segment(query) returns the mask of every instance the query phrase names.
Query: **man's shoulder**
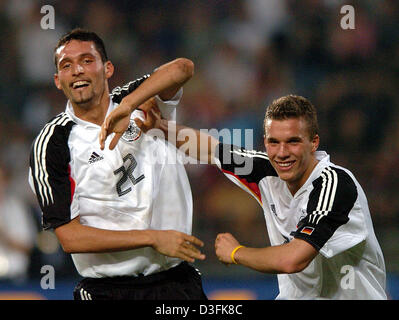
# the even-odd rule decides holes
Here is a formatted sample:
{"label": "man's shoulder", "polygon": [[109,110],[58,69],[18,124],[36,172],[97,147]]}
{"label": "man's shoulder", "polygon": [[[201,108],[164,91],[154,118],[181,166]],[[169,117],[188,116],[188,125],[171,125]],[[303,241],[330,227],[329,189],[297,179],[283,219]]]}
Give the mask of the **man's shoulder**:
{"label": "man's shoulder", "polygon": [[51,119],[45,124],[36,137],[33,142],[32,147],[32,151],[37,150],[44,147],[48,145],[50,141],[54,141],[54,138],[67,138],[70,131],[72,127],[76,124],[70,116],[66,112],[62,112]]}
{"label": "man's shoulder", "polygon": [[114,88],[111,92],[110,96],[112,101],[119,104],[125,96],[126,96],[132,92],[151,75],[147,74],[139,78],[129,82],[122,86],[118,86]]}
{"label": "man's shoulder", "polygon": [[332,175],[336,176],[339,180],[354,183],[356,182],[356,179],[354,175],[351,171],[351,170],[342,166],[333,163],[329,161],[327,161],[324,166],[323,165],[319,171],[319,177],[323,175],[323,176],[328,175]]}
{"label": "man's shoulder", "polygon": [[320,168],[318,174],[315,178],[312,183],[314,187],[313,192],[318,194],[317,198],[328,195],[330,196],[333,202],[334,197],[343,201],[344,202],[348,201],[350,202],[354,202],[358,195],[358,185],[357,181],[351,171],[344,167],[328,162]]}
{"label": "man's shoulder", "polygon": [[50,129],[48,128],[60,126],[63,127],[67,125],[69,123],[74,123],[74,122],[71,116],[66,112],[62,112],[52,118],[45,124],[41,130],[38,135],[42,134],[45,131],[50,131]]}

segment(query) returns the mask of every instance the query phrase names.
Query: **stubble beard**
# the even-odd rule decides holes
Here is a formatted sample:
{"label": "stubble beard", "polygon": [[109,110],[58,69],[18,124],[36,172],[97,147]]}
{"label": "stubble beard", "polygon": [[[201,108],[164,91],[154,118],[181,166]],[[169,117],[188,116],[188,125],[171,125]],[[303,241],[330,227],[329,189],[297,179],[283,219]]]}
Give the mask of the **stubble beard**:
{"label": "stubble beard", "polygon": [[104,87],[101,94],[97,94],[97,96],[93,89],[89,93],[85,94],[84,92],[70,93],[69,98],[72,104],[82,109],[89,110],[96,106],[100,104],[101,100],[101,98],[104,93],[105,89]]}
{"label": "stubble beard", "polygon": [[69,99],[74,105],[84,108],[86,108],[91,105],[94,99],[94,92],[91,91],[87,96],[82,92],[75,93],[71,93]]}

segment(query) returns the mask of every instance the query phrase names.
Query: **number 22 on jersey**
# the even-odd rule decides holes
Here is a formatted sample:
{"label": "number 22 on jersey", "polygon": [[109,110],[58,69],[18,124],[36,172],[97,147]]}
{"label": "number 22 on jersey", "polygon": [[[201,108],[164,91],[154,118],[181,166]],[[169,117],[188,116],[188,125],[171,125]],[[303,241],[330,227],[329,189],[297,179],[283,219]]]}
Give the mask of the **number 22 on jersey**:
{"label": "number 22 on jersey", "polygon": [[[135,185],[145,178],[144,174],[141,174],[139,177],[135,178],[133,174],[133,172],[137,165],[137,161],[136,160],[133,156],[132,154],[127,154],[123,159],[124,165],[121,166],[121,167],[114,171],[114,175],[121,175],[116,185],[116,189],[119,197],[120,197],[132,191],[132,187],[129,187],[125,189],[122,189],[123,186],[129,179],[133,186]],[[126,169],[125,164],[129,162],[130,160],[130,164],[129,164]]]}

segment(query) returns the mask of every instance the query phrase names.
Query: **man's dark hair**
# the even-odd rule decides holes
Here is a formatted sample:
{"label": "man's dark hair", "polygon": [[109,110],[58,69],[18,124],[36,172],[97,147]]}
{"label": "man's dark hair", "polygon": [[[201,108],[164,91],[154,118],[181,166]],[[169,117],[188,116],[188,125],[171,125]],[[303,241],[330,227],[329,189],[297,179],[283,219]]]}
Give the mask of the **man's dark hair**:
{"label": "man's dark hair", "polygon": [[54,50],[54,61],[56,69],[58,71],[57,62],[58,64],[56,52],[58,48],[64,45],[72,40],[86,41],[93,42],[97,51],[100,55],[103,62],[105,63],[108,59],[103,40],[95,33],[81,28],[76,28],[61,37],[58,42]]}
{"label": "man's dark hair", "polygon": [[309,138],[312,139],[318,134],[319,130],[318,126],[317,113],[315,108],[311,102],[305,98],[301,96],[293,95],[288,95],[279,98],[273,101],[267,108],[264,123],[265,135],[266,133],[266,123],[268,119],[275,120],[283,120],[293,118],[302,118],[307,122],[308,128]]}

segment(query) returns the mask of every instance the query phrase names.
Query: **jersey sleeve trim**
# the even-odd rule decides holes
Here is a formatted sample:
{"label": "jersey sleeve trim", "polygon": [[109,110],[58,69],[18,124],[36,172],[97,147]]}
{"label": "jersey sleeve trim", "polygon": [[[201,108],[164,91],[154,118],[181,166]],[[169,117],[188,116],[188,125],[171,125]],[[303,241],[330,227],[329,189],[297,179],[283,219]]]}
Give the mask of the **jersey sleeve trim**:
{"label": "jersey sleeve trim", "polygon": [[163,118],[169,121],[176,121],[176,108],[180,101],[182,97],[183,93],[183,87],[181,87],[177,92],[171,99],[167,100],[163,100],[157,95],[155,96],[155,100]]}
{"label": "jersey sleeve trim", "polygon": [[262,201],[259,183],[264,177],[272,175],[273,176],[277,176],[277,174],[272,166],[266,153],[257,151],[248,150],[232,145],[220,143],[216,148],[215,153],[215,162],[219,169],[232,181],[244,190],[248,192],[262,205]]}
{"label": "jersey sleeve trim", "polygon": [[317,250],[321,250],[324,245],[333,235],[338,228],[349,221],[349,214],[354,206],[358,196],[356,185],[348,174],[344,170],[332,167],[326,167],[318,178],[313,183],[313,189],[310,194],[307,209],[307,215],[297,224],[297,230],[291,233],[295,238],[303,239],[313,245]]}
{"label": "jersey sleeve trim", "polygon": [[75,183],[71,176],[71,169],[69,165],[70,159],[70,154],[68,144],[69,134],[74,124],[75,124],[67,114],[62,113],[47,124],[39,134],[33,143],[30,158],[30,167],[32,178],[32,184],[43,214],[43,229],[55,228],[62,224],[69,222],[71,218],[71,212],[70,208],[75,190]]}
{"label": "jersey sleeve trim", "polygon": [[234,181],[235,180],[238,184],[240,186],[249,193],[257,200],[260,205],[262,205],[262,200],[260,190],[257,183],[249,183],[245,178],[241,178],[236,175],[233,173],[226,170],[221,169],[222,172],[230,178],[230,180]]}
{"label": "jersey sleeve trim", "polygon": [[119,86],[114,88],[111,93],[111,100],[114,102],[119,104],[122,100],[122,99],[128,95],[140,86],[144,81],[150,77],[150,74],[147,74],[139,78],[129,82],[121,87]]}

